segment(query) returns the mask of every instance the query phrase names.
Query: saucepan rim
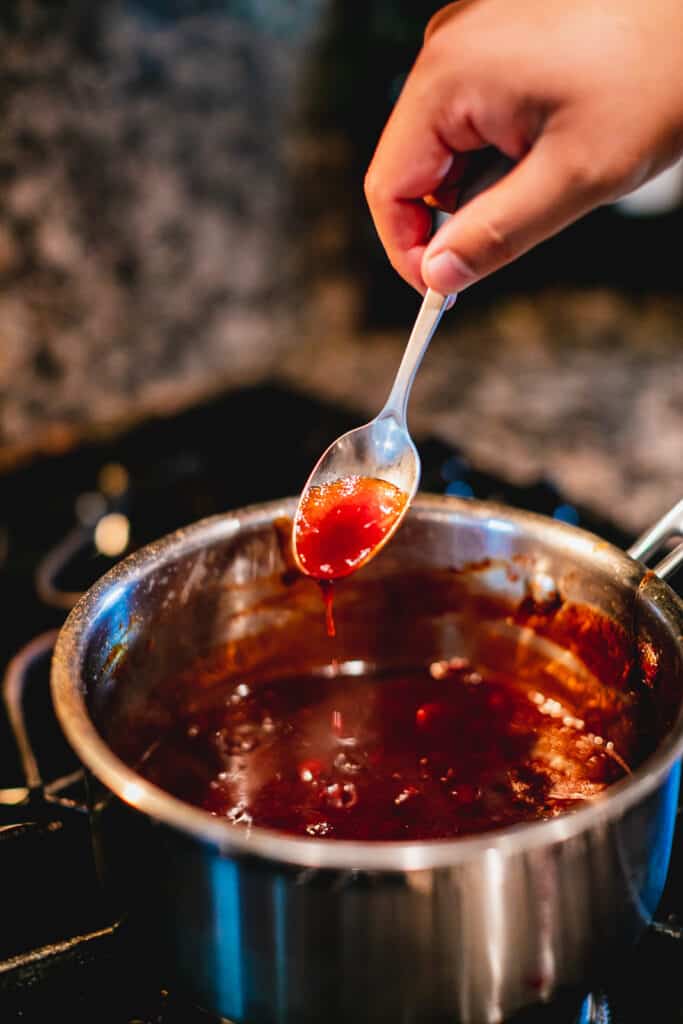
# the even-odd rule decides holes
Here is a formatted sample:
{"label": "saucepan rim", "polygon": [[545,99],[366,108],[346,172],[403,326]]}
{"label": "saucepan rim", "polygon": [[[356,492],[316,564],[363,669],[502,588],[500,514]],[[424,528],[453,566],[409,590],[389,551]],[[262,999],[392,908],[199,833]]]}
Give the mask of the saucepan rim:
{"label": "saucepan rim", "polygon": [[[623,815],[660,785],[683,752],[683,704],[672,728],[642,765],[630,775],[611,785],[599,799],[573,812],[537,822],[524,823],[475,836],[453,839],[410,841],[357,841],[298,837],[259,827],[246,830],[178,799],[143,778],[116,756],[96,729],[87,707],[81,669],[93,626],[100,616],[127,588],[182,555],[237,534],[294,514],[296,497],[254,505],[202,519],[137,550],[104,575],[80,599],[61,628],[52,660],[51,691],[56,714],[66,737],[84,766],[119,798],[158,823],[174,828],[231,856],[255,857],[296,867],[347,871],[408,872],[448,867],[478,858],[492,850],[505,857],[562,842]],[[537,514],[495,503],[420,493],[412,504],[409,516],[448,521],[480,519],[515,525],[540,539],[550,536],[596,561],[634,589],[647,568],[613,545],[586,531]],[[656,601],[658,613],[683,632],[683,602],[667,584],[656,578],[648,581],[648,600]],[[678,646],[683,659],[683,635]]]}

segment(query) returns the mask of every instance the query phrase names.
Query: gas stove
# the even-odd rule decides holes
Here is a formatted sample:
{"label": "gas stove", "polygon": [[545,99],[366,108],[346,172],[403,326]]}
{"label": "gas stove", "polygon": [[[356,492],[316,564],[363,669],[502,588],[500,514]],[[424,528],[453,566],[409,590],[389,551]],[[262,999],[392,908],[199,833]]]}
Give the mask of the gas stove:
{"label": "gas stove", "polygon": [[[72,1024],[206,1024],[208,1017],[185,1002],[155,961],[154,951],[123,921],[113,918],[99,884],[89,841],[84,784],[78,761],[65,742],[54,717],[49,694],[49,664],[56,633],[77,596],[130,550],[203,516],[298,492],[318,455],[335,436],[359,423],[354,413],[275,386],[262,386],[225,395],[197,409],[141,425],[111,440],[90,442],[67,454],[41,458],[0,478],[0,591],[4,626],[0,635],[0,668],[4,673],[5,713],[0,712],[0,878],[5,882],[0,920],[0,1019],[32,1024],[65,1014]],[[679,838],[659,915],[628,962],[603,982],[579,1009],[554,1005],[543,1011],[543,1021],[627,1024],[654,1019],[667,1024],[683,1019],[683,1000],[678,983],[683,931],[678,922],[683,909],[683,841]],[[434,438],[419,441],[424,490],[499,501],[578,524],[625,548],[632,540],[615,526],[568,502],[549,480],[524,488],[476,470],[460,453]],[[253,423],[272,423],[271,430],[255,432]],[[683,592],[681,572],[672,584]]]}

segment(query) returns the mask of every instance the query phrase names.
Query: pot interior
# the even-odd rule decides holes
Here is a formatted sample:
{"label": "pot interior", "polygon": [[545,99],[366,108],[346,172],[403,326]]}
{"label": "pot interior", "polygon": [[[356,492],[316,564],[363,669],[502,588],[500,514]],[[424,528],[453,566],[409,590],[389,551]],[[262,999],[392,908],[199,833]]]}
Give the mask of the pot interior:
{"label": "pot interior", "polygon": [[393,541],[365,569],[335,585],[334,605],[337,635],[333,642],[327,635],[320,589],[294,569],[290,553],[291,505],[270,506],[198,526],[136,557],[110,582],[102,585],[87,632],[85,667],[88,707],[99,732],[128,764],[138,766],[152,745],[172,726],[178,709],[164,685],[200,660],[202,699],[212,700],[212,689],[232,680],[265,682],[284,674],[328,674],[333,658],[341,673],[401,671],[460,658],[483,669],[504,667],[583,719],[599,711],[610,727],[604,741],[613,743],[630,769],[637,768],[674,728],[679,716],[682,686],[680,605],[666,586],[616,550],[589,535],[542,518],[478,503],[422,498],[417,500]]}

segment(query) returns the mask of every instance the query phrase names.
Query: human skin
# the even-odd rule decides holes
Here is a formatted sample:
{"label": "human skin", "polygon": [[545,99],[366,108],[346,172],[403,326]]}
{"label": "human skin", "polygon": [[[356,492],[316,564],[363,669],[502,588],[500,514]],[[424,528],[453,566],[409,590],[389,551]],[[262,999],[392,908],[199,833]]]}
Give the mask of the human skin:
{"label": "human skin", "polygon": [[[456,293],[501,267],[594,208],[620,198],[671,164],[683,153],[683,2],[674,0],[514,0],[460,0],[440,10],[427,26],[424,44],[383,131],[366,176],[365,194],[380,239],[396,271],[422,293],[429,286],[444,294]],[[463,172],[467,153],[491,144],[517,163],[502,180],[463,206],[432,236],[432,214],[423,199]]]}

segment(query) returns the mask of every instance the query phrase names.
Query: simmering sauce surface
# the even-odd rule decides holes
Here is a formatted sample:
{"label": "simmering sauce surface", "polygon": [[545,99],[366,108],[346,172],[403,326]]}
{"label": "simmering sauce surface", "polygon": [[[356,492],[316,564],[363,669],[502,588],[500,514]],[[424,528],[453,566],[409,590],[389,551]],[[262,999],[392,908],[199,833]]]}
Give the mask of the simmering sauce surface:
{"label": "simmering sauce surface", "polygon": [[[419,669],[373,675],[346,674],[331,667],[324,675],[291,676],[248,683],[212,679],[211,686],[191,686],[191,674],[183,673],[183,690],[171,687],[166,705],[173,704],[173,724],[148,744],[143,756],[134,758],[138,772],[180,798],[244,827],[261,826],[307,837],[365,840],[412,840],[456,837],[556,815],[594,797],[628,770],[609,737],[610,711],[595,711],[588,724],[561,702],[504,673],[479,671],[461,658]],[[122,756],[143,746],[133,724],[111,740]]]}

